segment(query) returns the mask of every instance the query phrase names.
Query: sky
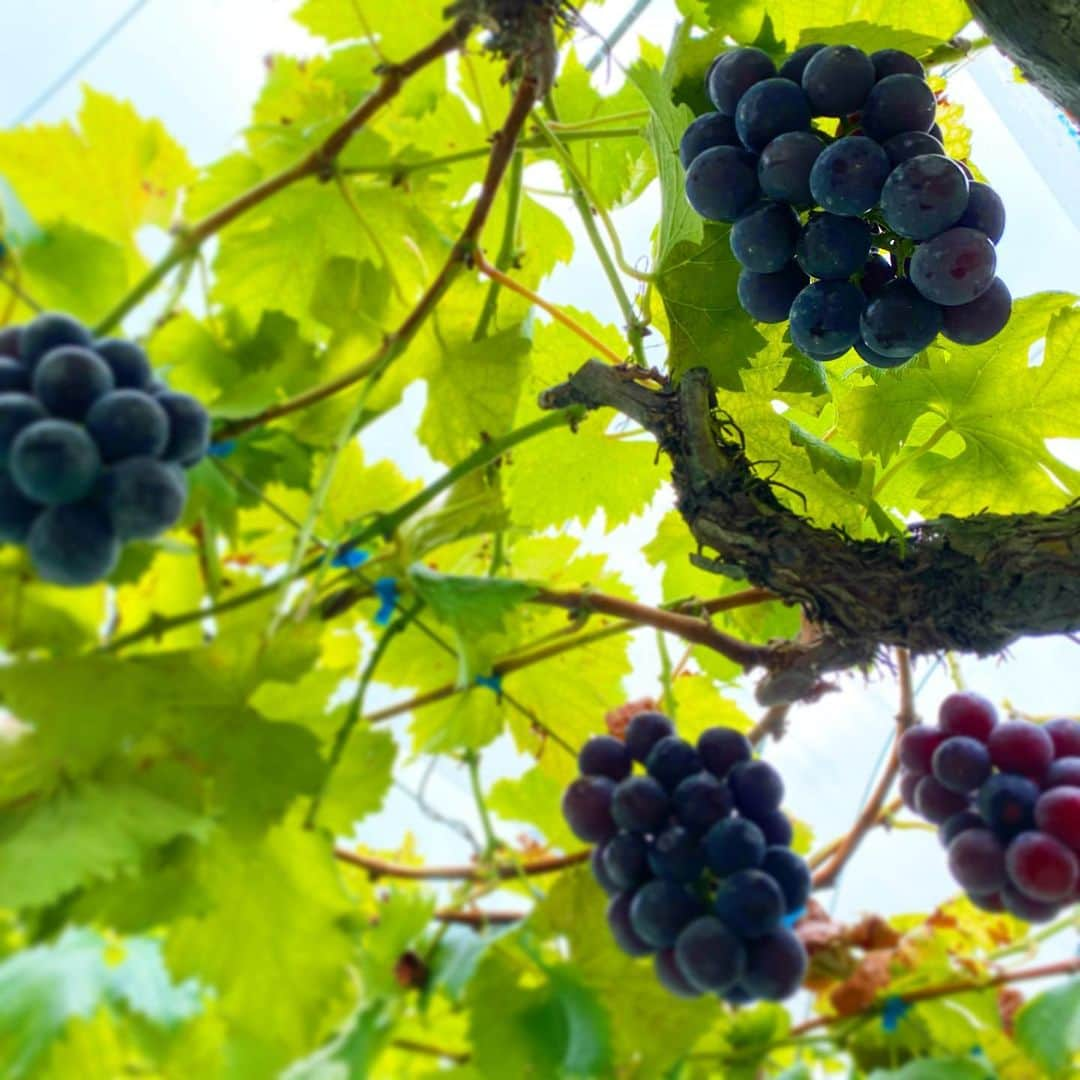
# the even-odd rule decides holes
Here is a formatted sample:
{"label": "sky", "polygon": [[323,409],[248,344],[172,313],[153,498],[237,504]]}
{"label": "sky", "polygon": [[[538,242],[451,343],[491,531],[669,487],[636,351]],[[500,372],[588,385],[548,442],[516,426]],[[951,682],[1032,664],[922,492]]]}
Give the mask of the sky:
{"label": "sky", "polygon": [[[32,117],[49,123],[73,116],[79,104],[79,81],[135,102],[142,113],[160,117],[200,165],[211,162],[233,148],[264,78],[266,57],[273,52],[310,53],[319,46],[290,20],[291,0],[147,0],[101,53]],[[955,73],[949,95],[964,104],[974,133],[974,158],[1007,204],[1010,224],[999,249],[999,271],[1017,297],[1046,288],[1079,291],[1080,201],[1068,196],[1080,190],[1080,146],[1051,107],[1032,88],[1013,82],[1011,64],[989,51]],[[790,733],[766,754],[786,776],[789,808],[812,825],[821,843],[847,830],[864,797],[864,789],[886,746],[897,705],[896,685],[888,672],[842,677],[837,692],[792,712]],[[132,0],[38,0],[32,5],[0,2],[0,35],[5,55],[0,71],[0,123],[10,124],[110,25],[132,7]],[[954,892],[936,838],[923,831],[872,834],[842,880],[838,894],[825,897],[844,918],[872,909],[888,914],[930,908]],[[1005,658],[960,661],[970,688],[1032,714],[1080,714],[1080,688],[1074,676],[1080,650],[1065,638],[1022,642]],[[458,833],[424,819],[409,796],[398,790],[383,812],[365,822],[357,835],[368,843],[393,848],[407,829],[421,835],[420,849],[442,861],[469,854]],[[657,595],[655,577],[639,553],[670,504],[666,495],[642,517],[606,535],[599,519],[580,531],[586,544],[602,552],[647,598]],[[558,269],[541,289],[549,300],[591,309],[600,319],[620,320],[579,226],[554,204],[575,235],[579,253],[570,265]],[[401,437],[423,406],[423,390],[410,390],[400,415],[370,428],[363,439],[369,456],[392,458],[408,473],[429,479],[436,468],[414,439]],[[659,205],[652,191],[631,208],[616,212],[615,219],[630,263],[647,255]],[[443,813],[476,824],[465,778],[453,764],[441,763],[429,781],[428,798]],[[634,641],[635,673],[626,686],[628,699],[656,692],[656,665],[651,633]],[[944,667],[923,663],[917,668],[918,705],[931,720],[938,701],[953,687]],[[667,42],[676,22],[673,0],[654,0],[636,30],[654,41]],[[485,780],[520,771],[526,765],[502,744],[485,759]],[[586,13],[597,32],[608,32],[629,5],[611,0],[601,11]],[[419,762],[398,771],[405,786],[418,786],[425,766]],[[614,51],[619,62],[631,61],[637,49],[632,35]],[[583,56],[592,56],[598,41],[590,37],[580,43]],[[513,839],[521,826],[505,825],[504,836]],[[1074,447],[1058,448],[1077,465]],[[601,68],[619,80],[617,64]],[[739,699],[755,711],[748,692]]]}

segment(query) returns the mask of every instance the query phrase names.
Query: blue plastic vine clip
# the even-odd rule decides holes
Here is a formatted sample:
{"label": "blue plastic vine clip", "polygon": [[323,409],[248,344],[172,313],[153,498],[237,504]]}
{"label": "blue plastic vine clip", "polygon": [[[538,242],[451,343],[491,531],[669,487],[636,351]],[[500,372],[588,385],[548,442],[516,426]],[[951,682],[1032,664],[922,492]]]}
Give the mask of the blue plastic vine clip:
{"label": "blue plastic vine clip", "polygon": [[485,687],[493,691],[497,696],[501,696],[502,692],[502,677],[498,674],[494,674],[489,676],[479,675],[475,677],[476,686]]}
{"label": "blue plastic vine clip", "polygon": [[226,458],[233,454],[237,447],[237,441],[233,439],[230,439],[217,442],[211,444],[208,450],[208,455],[213,458],[222,459]]}
{"label": "blue plastic vine clip", "polygon": [[786,927],[791,928],[801,919],[806,915],[807,908],[805,906],[784,916],[781,923]]}
{"label": "blue plastic vine clip", "polygon": [[900,1021],[912,1007],[899,996],[890,996],[884,1003],[881,1020],[883,1030],[888,1033],[894,1033],[898,1028]]}
{"label": "blue plastic vine clip", "polygon": [[384,577],[376,580],[374,584],[374,592],[382,603],[374,617],[375,623],[380,626],[386,626],[392,618],[398,603],[399,593],[397,579],[390,577]]}
{"label": "blue plastic vine clip", "polygon": [[332,567],[342,569],[357,569],[363,566],[370,558],[370,553],[362,549],[351,548],[335,554],[331,563]]}

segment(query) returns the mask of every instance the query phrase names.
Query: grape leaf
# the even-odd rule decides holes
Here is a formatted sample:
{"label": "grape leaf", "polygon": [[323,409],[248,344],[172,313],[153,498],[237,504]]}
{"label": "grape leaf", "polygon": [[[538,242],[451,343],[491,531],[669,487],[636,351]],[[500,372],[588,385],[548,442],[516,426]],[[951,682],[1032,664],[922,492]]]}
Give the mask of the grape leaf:
{"label": "grape leaf", "polygon": [[1026,1053],[1048,1076],[1061,1077],[1072,1075],[1080,1054],[1080,979],[1073,978],[1060,987],[1042,992],[1027,1002],[1016,1016],[1015,1025],[1016,1040]]}
{"label": "grape leaf", "polygon": [[492,786],[487,798],[488,807],[506,821],[527,823],[535,828],[547,843],[566,852],[578,850],[580,845],[566,824],[560,809],[561,784],[537,765],[516,779],[502,778]]}
{"label": "grape leaf", "polygon": [[876,1070],[870,1074],[869,1080],[993,1080],[994,1074],[984,1065],[968,1058],[934,1058],[914,1061],[896,1070]]}

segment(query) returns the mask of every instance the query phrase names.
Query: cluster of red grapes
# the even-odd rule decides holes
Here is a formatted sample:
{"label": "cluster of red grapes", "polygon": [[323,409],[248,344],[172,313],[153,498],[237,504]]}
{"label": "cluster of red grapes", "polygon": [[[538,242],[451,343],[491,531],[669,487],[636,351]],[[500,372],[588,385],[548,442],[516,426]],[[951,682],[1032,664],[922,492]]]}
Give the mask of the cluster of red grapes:
{"label": "cluster of red grapes", "polygon": [[1061,718],[1040,726],[1026,721],[999,722],[992,703],[973,693],[956,693],[946,698],[940,708],[937,727],[921,726],[907,730],[899,745],[902,798],[908,807],[939,828],[940,839],[947,848],[950,871],[978,907],[991,912],[1005,911],[1030,922],[1050,921],[1065,906],[1080,899],[1080,722]]}
{"label": "cluster of red grapes", "polygon": [[[766,762],[753,759],[752,746],[743,734],[721,726],[704,732],[695,746],[676,736],[671,720],[649,710],[632,717],[623,740],[610,736],[593,737],[578,757],[581,776],[566,789],[562,806],[567,821],[578,838],[597,845],[592,856],[593,874],[611,898],[606,916],[617,946],[632,957],[653,955],[657,978],[671,993],[688,998],[711,992],[733,1004],[786,998],[799,989],[807,967],[807,953],[791,927],[805,907],[812,881],[805,861],[790,849],[792,826],[780,807],[785,789],[778,773]],[[634,774],[635,762],[645,766],[645,773]]]}
{"label": "cluster of red grapes", "polygon": [[[1009,290],[996,275],[996,245],[1005,230],[1005,207],[990,186],[972,180],[967,166],[947,157],[935,119],[938,103],[918,59],[892,48],[869,55],[850,45],[809,45],[796,51],[779,69],[760,48],[736,48],[720,55],[708,73],[707,89],[717,111],[698,117],[685,131],[680,148],[689,202],[707,220],[732,223],[729,243],[742,268],[738,284],[739,303],[757,322],[789,323],[791,341],[804,354],[817,362],[837,359],[853,347],[866,363],[880,369],[900,366],[929,346],[940,333],[959,344],[976,345],[993,338],[1009,321],[1012,305]],[[836,135],[814,126],[815,117],[838,118]]]}
{"label": "cluster of red grapes", "polygon": [[44,580],[67,586],[87,585],[106,578],[115,568],[123,542],[156,537],[179,521],[188,495],[185,470],[198,462],[209,449],[210,419],[202,405],[189,395],[174,392],[154,377],[147,355],[134,343],[118,339],[96,340],[85,325],[63,314],[44,313],[26,325],[0,329],[0,543],[24,544],[35,571]]}

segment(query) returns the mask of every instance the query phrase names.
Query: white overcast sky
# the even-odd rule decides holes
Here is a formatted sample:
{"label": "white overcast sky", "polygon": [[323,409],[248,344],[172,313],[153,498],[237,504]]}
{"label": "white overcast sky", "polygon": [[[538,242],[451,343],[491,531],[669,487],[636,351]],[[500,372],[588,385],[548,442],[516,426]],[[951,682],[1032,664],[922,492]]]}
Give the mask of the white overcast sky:
{"label": "white overcast sky", "polygon": [[[264,56],[274,52],[309,52],[319,46],[289,20],[290,0],[151,0],[80,75],[37,113],[36,120],[55,121],[72,115],[79,102],[78,80],[135,102],[143,113],[159,117],[202,165],[232,148],[264,76]],[[1046,288],[1080,290],[1077,228],[1061,204],[1080,189],[1080,153],[1056,115],[1031,89],[1010,82],[1010,64],[989,54],[956,76],[950,93],[966,104],[974,133],[975,159],[1005,199],[1011,221],[1000,248],[999,271],[1017,296]],[[858,677],[846,678],[842,692],[794,712],[790,735],[768,755],[785,772],[791,809],[812,824],[823,842],[845,829],[858,808],[866,780],[888,736],[897,698],[891,678],[881,674],[866,684]],[[131,0],[38,0],[33,4],[0,2],[0,36],[5,59],[0,68],[0,123],[7,124],[131,5]],[[842,915],[870,909],[887,913],[929,908],[953,891],[936,840],[923,832],[872,836],[844,879],[837,908]],[[1064,639],[1018,645],[1007,660],[964,661],[962,667],[971,684],[993,698],[1034,713],[1080,713],[1080,693],[1075,675],[1080,649]],[[560,269],[543,288],[548,298],[589,308],[616,323],[619,316],[578,229],[579,253],[570,268]],[[455,835],[419,817],[408,800],[396,794],[385,812],[363,826],[366,841],[392,847],[407,827],[423,834],[422,847],[442,859],[461,847]],[[646,518],[605,537],[596,526],[585,531],[588,541],[611,552],[612,561],[633,581],[646,585],[650,575],[639,553],[666,506],[658,506]],[[432,466],[399,421],[376,427],[364,440],[370,454],[393,457],[412,474],[430,474]],[[630,262],[645,254],[658,209],[650,196],[617,217]],[[450,766],[443,766],[430,789],[431,800],[445,812],[467,818],[473,816],[464,785]],[[638,26],[652,40],[667,42],[675,23],[674,0],[656,0]],[[656,690],[651,637],[634,646],[639,669],[627,688],[630,698]],[[922,691],[919,701],[929,713],[950,686],[940,668]],[[612,0],[588,18],[601,31],[609,30],[630,5]],[[521,766],[503,749],[485,770],[490,775]],[[634,56],[633,37],[616,51],[624,62]],[[408,396],[407,408],[417,409],[422,391]],[[596,41],[582,43],[582,53],[590,56]],[[415,767],[401,773],[415,784]]]}

